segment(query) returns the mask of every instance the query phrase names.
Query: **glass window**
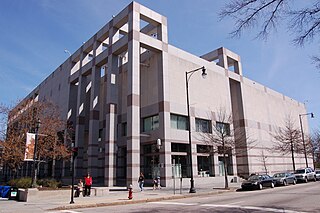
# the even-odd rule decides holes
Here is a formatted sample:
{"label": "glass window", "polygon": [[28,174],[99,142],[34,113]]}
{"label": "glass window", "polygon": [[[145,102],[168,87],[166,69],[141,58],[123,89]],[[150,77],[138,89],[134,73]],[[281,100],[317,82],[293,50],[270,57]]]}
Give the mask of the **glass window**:
{"label": "glass window", "polygon": [[175,143],[171,143],[171,151],[174,152],[187,152],[187,146],[189,145],[185,144]]}
{"label": "glass window", "polygon": [[226,123],[218,122],[216,122],[216,130],[220,133],[224,135],[228,135],[229,137],[230,133],[230,124]]}
{"label": "glass window", "polygon": [[188,130],[188,120],[187,116],[185,116],[172,114],[170,115],[171,123],[171,128],[183,130]]}
{"label": "glass window", "polygon": [[121,136],[127,136],[127,122],[123,122],[125,123],[122,123],[121,130]]}
{"label": "glass window", "polygon": [[159,116],[157,115],[149,117],[143,119],[143,132],[148,132],[152,130],[158,129],[159,127]]}
{"label": "glass window", "polygon": [[209,120],[202,119],[196,118],[196,130],[197,132],[212,133],[211,125],[211,121]]}

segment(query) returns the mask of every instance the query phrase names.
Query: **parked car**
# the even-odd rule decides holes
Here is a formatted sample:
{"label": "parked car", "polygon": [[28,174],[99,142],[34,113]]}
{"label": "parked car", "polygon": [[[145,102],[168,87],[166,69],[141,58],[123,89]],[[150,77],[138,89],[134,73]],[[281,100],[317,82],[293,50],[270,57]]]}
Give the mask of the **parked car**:
{"label": "parked car", "polygon": [[242,189],[244,190],[253,189],[257,189],[261,190],[264,187],[269,187],[274,188],[275,185],[274,182],[273,178],[268,175],[253,175],[249,177],[248,180],[244,181],[241,186]]}
{"label": "parked car", "polygon": [[300,169],[297,169],[294,173],[297,180],[298,181],[304,182],[306,183],[311,180],[316,181],[316,176],[314,172],[309,168],[304,168]]}
{"label": "parked car", "polygon": [[315,170],[316,175],[316,179],[319,180],[320,180],[320,170]]}
{"label": "parked car", "polygon": [[295,185],[297,181],[297,180],[294,174],[286,172],[281,172],[283,173],[277,173],[273,175],[273,179],[275,183],[275,185],[281,185],[285,186],[289,184],[291,184]]}

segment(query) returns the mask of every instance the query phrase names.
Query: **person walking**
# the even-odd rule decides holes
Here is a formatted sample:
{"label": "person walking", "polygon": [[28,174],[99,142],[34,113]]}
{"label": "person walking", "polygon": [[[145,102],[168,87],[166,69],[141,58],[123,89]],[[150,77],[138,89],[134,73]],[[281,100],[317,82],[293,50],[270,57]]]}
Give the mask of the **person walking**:
{"label": "person walking", "polygon": [[144,179],[145,179],[143,173],[141,172],[138,180],[140,191],[143,191]]}
{"label": "person walking", "polygon": [[89,173],[88,173],[86,177],[84,178],[85,180],[85,185],[84,196],[88,196],[90,197],[92,182],[92,178]]}

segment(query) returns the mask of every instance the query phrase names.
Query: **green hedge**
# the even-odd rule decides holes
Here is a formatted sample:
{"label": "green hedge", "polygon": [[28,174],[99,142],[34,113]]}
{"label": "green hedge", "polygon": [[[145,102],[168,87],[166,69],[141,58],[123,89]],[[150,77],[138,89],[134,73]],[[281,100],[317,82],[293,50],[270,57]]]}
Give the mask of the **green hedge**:
{"label": "green hedge", "polygon": [[[8,185],[20,188],[30,188],[32,184],[32,178],[28,177],[24,177],[26,178],[13,179],[8,182]],[[61,182],[56,181],[55,179],[41,179],[37,180],[37,185],[40,186],[55,189],[59,188],[62,186]]]}

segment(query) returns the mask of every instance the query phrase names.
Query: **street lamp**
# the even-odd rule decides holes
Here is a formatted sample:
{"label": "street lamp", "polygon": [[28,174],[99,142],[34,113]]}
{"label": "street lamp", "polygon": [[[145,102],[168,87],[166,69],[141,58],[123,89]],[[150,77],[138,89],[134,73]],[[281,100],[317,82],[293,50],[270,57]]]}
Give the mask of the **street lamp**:
{"label": "street lamp", "polygon": [[73,143],[72,141],[71,148],[72,153],[71,160],[71,199],[70,204],[73,204],[74,202],[74,168],[75,158],[77,157],[78,153],[78,147],[75,147],[74,141]]}
{"label": "street lamp", "polygon": [[41,123],[39,118],[36,122],[35,133],[35,141],[34,145],[33,162],[33,171],[32,182],[32,186],[34,189],[37,185],[36,183],[37,177],[37,166],[36,161],[37,161],[36,157],[37,151],[38,135],[39,130]]}
{"label": "street lamp", "polygon": [[302,121],[301,117],[307,115],[311,115],[311,118],[314,118],[314,114],[312,113],[308,113],[304,114],[299,114],[299,118],[301,129],[302,138],[304,151],[305,159],[306,163],[306,167],[308,167],[308,162],[307,157],[306,146],[304,138],[304,134],[303,129]]}
{"label": "street lamp", "polygon": [[189,192],[190,193],[196,193],[196,191],[194,187],[193,171],[192,158],[192,151],[191,132],[191,126],[190,115],[189,96],[189,81],[192,75],[196,72],[201,70],[202,72],[202,77],[205,78],[207,74],[206,71],[206,70],[204,66],[191,71],[187,71],[186,74],[186,88],[187,102],[187,106],[188,120],[187,124],[189,136],[188,138],[189,142],[189,157],[190,167],[191,177],[190,182],[191,186]]}

